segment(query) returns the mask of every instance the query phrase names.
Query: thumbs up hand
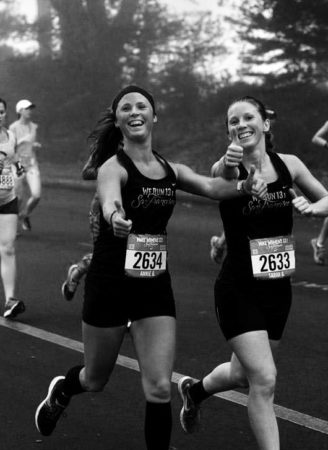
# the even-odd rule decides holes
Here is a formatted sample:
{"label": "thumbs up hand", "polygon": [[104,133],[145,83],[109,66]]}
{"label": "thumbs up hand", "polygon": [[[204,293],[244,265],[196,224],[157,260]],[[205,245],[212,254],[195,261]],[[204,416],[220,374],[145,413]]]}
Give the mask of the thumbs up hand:
{"label": "thumbs up hand", "polygon": [[239,145],[238,134],[236,129],[232,129],[231,132],[232,139],[232,143],[228,146],[226,153],[224,157],[224,164],[227,168],[231,168],[238,167],[241,162],[242,162],[243,156],[243,148]]}
{"label": "thumbs up hand", "polygon": [[299,213],[303,215],[310,216],[314,213],[312,204],[304,197],[302,196],[297,196],[297,195],[294,189],[289,189],[289,192],[292,198],[292,202],[294,207]]}
{"label": "thumbs up hand", "polygon": [[252,166],[251,164],[247,179],[244,182],[244,188],[245,192],[251,195],[265,199],[265,197],[267,193],[267,183],[261,178],[255,175],[256,168],[253,164]]}
{"label": "thumbs up hand", "polygon": [[115,236],[124,238],[127,237],[132,227],[132,222],[131,220],[127,220],[125,219],[126,215],[123,207],[122,206],[121,202],[115,199],[114,204],[116,209],[111,214],[109,222],[113,229],[113,232]]}

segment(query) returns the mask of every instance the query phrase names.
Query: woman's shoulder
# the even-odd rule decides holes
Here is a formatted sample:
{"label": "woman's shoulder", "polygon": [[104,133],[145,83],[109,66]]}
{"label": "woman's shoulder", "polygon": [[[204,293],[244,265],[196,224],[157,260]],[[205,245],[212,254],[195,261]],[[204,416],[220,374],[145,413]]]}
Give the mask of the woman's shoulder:
{"label": "woman's shoulder", "polygon": [[12,122],[9,126],[9,130],[14,131],[16,130],[19,125],[19,123],[17,119],[16,121]]}
{"label": "woman's shoulder", "polygon": [[100,166],[98,170],[98,175],[104,173],[114,175],[112,174],[119,175],[125,175],[127,172],[125,168],[120,161],[117,155],[113,155]]}

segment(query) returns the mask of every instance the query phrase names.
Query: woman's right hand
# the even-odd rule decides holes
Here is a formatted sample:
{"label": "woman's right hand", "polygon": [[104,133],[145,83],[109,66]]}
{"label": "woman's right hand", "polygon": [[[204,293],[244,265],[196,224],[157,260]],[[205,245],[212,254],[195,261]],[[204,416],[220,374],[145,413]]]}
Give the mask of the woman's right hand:
{"label": "woman's right hand", "polygon": [[117,237],[126,238],[128,235],[132,227],[132,221],[130,220],[126,220],[125,217],[126,215],[124,210],[121,204],[118,200],[115,200],[114,204],[115,204],[116,209],[112,214],[110,218],[110,225],[112,226],[114,235]]}

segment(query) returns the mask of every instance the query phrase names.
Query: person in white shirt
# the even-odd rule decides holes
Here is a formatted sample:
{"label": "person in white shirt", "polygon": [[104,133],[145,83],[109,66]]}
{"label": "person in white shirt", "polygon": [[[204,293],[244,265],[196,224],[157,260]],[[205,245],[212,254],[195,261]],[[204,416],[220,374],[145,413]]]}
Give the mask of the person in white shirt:
{"label": "person in white shirt", "polygon": [[15,298],[16,269],[15,243],[17,231],[18,204],[15,189],[15,179],[14,170],[16,159],[15,149],[16,141],[12,132],[6,128],[5,124],[7,109],[6,101],[0,98],[0,269],[5,299],[4,317],[10,319],[25,311],[25,306],[23,302]]}
{"label": "person in white shirt", "polygon": [[[23,177],[17,182],[16,187],[19,200],[19,216],[22,221],[22,228],[26,231],[31,231],[31,226],[30,215],[39,202],[41,195],[41,180],[39,167],[37,159],[37,149],[41,148],[41,144],[37,141],[37,135],[38,125],[32,121],[32,116],[35,105],[27,99],[22,99],[16,105],[16,111],[19,119],[12,123],[9,128],[15,135],[17,143],[17,154],[25,170],[25,177]],[[27,194],[27,201],[24,200]]]}

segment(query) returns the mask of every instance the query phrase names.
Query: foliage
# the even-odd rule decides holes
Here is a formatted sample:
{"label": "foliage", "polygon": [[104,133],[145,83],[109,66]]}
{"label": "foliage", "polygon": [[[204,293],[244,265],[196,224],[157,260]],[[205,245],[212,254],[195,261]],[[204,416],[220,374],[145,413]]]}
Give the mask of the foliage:
{"label": "foliage", "polygon": [[250,75],[257,76],[261,74],[259,68],[264,65],[271,64],[271,69],[265,77],[272,82],[287,83],[293,81],[321,81],[327,79],[328,69],[328,0],[247,0],[242,7],[242,19],[237,23],[240,27],[240,37],[245,41],[250,43],[252,47],[244,57],[245,68],[244,73]]}

